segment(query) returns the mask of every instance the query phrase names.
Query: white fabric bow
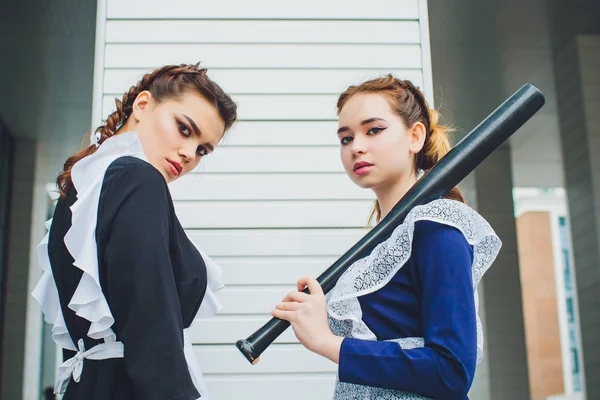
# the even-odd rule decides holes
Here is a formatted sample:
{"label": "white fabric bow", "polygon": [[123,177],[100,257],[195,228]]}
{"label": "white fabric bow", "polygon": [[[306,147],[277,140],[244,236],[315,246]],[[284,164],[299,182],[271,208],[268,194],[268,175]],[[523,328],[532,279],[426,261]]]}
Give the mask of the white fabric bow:
{"label": "white fabric bow", "polygon": [[63,394],[66,390],[69,383],[72,377],[75,382],[79,382],[83,369],[83,363],[85,358],[89,359],[98,360],[112,358],[122,358],[124,355],[124,347],[122,342],[107,342],[99,344],[86,351],[83,339],[79,339],[78,344],[79,349],[75,356],[64,362],[57,370],[57,378],[54,390],[55,394]]}

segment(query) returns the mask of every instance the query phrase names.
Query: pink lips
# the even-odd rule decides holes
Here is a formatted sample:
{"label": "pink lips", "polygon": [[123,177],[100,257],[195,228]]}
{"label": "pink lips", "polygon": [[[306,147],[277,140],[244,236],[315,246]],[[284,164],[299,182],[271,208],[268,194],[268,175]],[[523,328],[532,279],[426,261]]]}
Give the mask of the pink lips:
{"label": "pink lips", "polygon": [[183,168],[180,164],[174,161],[168,160],[170,169],[174,176],[178,176],[181,172]]}
{"label": "pink lips", "polygon": [[359,161],[361,162],[357,162],[354,164],[353,171],[358,175],[363,175],[369,172],[372,168],[373,164],[363,161]]}

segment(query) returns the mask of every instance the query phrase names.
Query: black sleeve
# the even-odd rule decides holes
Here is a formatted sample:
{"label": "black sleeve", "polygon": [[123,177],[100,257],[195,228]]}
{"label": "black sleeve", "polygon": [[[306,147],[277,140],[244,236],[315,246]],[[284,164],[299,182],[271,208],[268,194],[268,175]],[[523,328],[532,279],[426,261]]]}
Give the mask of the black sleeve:
{"label": "black sleeve", "polygon": [[169,241],[172,205],[164,178],[149,164],[137,162],[111,171],[106,194],[102,205],[113,209],[110,231],[104,254],[106,269],[106,287],[110,307],[115,320],[114,326],[118,336],[124,345],[124,362],[126,371],[133,383],[136,399],[153,400],[196,400],[200,396],[191,379],[183,348],[183,325],[176,285],[169,253]]}

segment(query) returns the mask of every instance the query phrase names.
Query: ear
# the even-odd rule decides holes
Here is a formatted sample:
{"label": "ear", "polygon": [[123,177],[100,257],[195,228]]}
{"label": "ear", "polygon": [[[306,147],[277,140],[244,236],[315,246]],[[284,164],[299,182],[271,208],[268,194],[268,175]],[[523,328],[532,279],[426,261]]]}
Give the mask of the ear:
{"label": "ear", "polygon": [[424,145],[426,137],[426,129],[423,123],[419,122],[415,122],[409,130],[409,151],[414,154],[418,154],[422,149]]}
{"label": "ear", "polygon": [[136,98],[133,104],[132,112],[131,117],[133,117],[136,122],[139,122],[144,116],[147,111],[150,107],[153,102],[153,96],[149,91],[145,90],[140,92]]}

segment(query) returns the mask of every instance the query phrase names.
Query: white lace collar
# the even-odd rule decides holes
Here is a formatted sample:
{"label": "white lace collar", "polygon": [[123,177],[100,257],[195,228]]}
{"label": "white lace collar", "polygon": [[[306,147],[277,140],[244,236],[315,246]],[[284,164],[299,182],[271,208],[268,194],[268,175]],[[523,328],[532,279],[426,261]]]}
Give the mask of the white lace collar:
{"label": "white lace collar", "polygon": [[[357,261],[341,276],[333,290],[328,293],[328,315],[335,320],[352,322],[348,335],[356,338],[373,340],[377,338],[362,320],[362,311],[357,297],[374,292],[386,285],[407,261],[411,255],[414,226],[417,221],[428,220],[452,226],[460,230],[473,249],[472,275],[476,310],[478,310],[478,302],[477,287],[482,277],[494,261],[501,247],[501,241],[486,220],[471,208],[457,201],[442,199],[414,208],[407,216],[404,222],[398,226],[387,240],[381,243],[366,257]],[[477,316],[477,363],[483,358],[483,333],[479,316]]]}
{"label": "white lace collar", "polygon": [[[105,140],[95,153],[78,161],[73,167],[71,173],[73,184],[77,192],[77,199],[71,207],[72,215],[72,224],[64,239],[65,244],[74,261],[74,266],[83,272],[82,277],[68,305],[79,316],[91,322],[87,335],[91,338],[111,340],[115,337],[112,327],[114,319],[100,285],[98,268],[97,249],[95,234],[99,199],[103,181],[106,170],[113,161],[124,156],[131,156],[147,161],[140,141],[136,132],[127,132]],[[32,295],[40,303],[47,322],[53,325],[52,334],[53,340],[64,349],[77,350],[68,332],[61,309],[48,255],[48,233],[37,247],[38,261],[44,272]],[[202,251],[198,248],[207,268],[208,283],[205,297],[195,318],[204,318],[214,315],[222,308],[214,293],[225,286],[221,283],[221,268]],[[45,224],[49,232],[51,220]]]}

